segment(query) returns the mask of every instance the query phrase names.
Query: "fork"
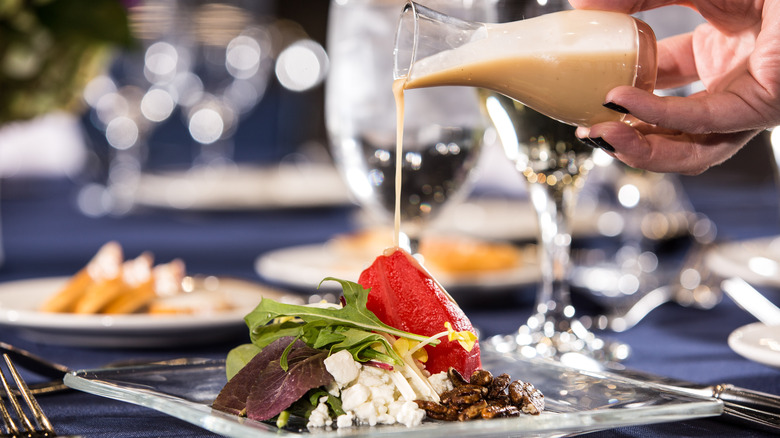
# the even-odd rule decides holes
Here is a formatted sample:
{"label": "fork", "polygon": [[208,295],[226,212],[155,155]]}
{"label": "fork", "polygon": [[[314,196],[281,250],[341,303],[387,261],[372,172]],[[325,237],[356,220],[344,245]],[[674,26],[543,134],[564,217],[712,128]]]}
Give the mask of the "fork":
{"label": "fork", "polygon": [[[0,399],[0,415],[3,421],[7,435],[1,435],[5,437],[56,437],[51,423],[42,410],[7,354],[3,354],[3,358],[21,396],[24,400],[35,421],[35,425],[23,408],[4,373],[0,370],[0,383],[3,387],[8,405]],[[14,413],[10,412],[12,407]]]}
{"label": "fork", "polygon": [[28,385],[31,394],[44,394],[58,392],[70,389],[63,382],[63,378],[67,373],[71,371],[68,367],[42,358],[28,351],[0,341],[0,353],[7,355],[20,367],[31,371],[42,376],[51,378],[52,380],[45,382],[36,384]]}

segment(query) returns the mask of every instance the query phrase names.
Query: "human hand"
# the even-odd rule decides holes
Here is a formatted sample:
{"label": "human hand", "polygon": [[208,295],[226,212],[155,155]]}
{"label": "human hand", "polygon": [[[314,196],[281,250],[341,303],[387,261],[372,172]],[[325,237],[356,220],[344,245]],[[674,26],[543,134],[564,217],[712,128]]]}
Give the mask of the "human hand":
{"label": "human hand", "polygon": [[604,149],[630,166],[658,172],[673,172],[695,175],[728,159],[760,131],[780,124],[780,25],[780,0],[647,0],[569,0],[574,8],[613,10],[632,13],[672,4],[683,4],[696,10],[708,21],[689,33],[658,41],[658,74],[657,89],[677,87],[700,79],[706,90],[687,97],[661,97],[630,86],[617,87],[607,94],[606,103],[629,114],[624,122],[605,122],[588,128],[578,127],[577,135]]}

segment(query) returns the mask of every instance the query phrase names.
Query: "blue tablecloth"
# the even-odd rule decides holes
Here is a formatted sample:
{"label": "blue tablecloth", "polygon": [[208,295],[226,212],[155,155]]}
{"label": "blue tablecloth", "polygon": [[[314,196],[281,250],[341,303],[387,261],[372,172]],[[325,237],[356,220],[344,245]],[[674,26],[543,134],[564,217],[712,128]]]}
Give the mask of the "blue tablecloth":
{"label": "blue tablecloth", "polygon": [[[211,213],[177,212],[150,210],[123,217],[86,218],[75,207],[75,186],[68,182],[51,182],[42,190],[33,190],[4,198],[1,207],[5,262],[0,268],[0,281],[71,274],[83,265],[100,245],[109,240],[120,241],[129,255],[151,249],[161,261],[181,256],[191,272],[234,276],[256,279],[253,265],[257,256],[269,250],[296,244],[323,242],[333,235],[353,228],[351,207]],[[703,383],[727,382],[780,395],[780,371],[745,359],[730,350],[726,342],[729,332],[754,320],[726,298],[716,308],[706,311],[667,304],[657,310],[635,327],[623,333],[604,334],[632,345],[633,353],[625,363],[629,367]],[[200,428],[149,409],[78,392],[41,396],[39,401],[61,433],[80,434],[89,437],[133,437],[214,436]],[[736,239],[778,233],[777,202],[774,187],[719,189],[716,197],[705,184],[689,189],[698,209],[715,220],[724,239]],[[159,359],[189,356],[221,358],[233,346],[245,340],[243,336],[217,345],[161,350],[92,349],[32,343],[2,327],[0,340],[22,347],[75,369],[93,368],[113,361],[131,359]],[[702,419],[674,423],[622,428],[591,434],[598,437],[692,436],[771,436],[764,432],[716,419]],[[532,296],[507,301],[505,297],[492,300],[485,294],[485,300],[466,309],[472,321],[487,335],[511,332],[529,316]]]}

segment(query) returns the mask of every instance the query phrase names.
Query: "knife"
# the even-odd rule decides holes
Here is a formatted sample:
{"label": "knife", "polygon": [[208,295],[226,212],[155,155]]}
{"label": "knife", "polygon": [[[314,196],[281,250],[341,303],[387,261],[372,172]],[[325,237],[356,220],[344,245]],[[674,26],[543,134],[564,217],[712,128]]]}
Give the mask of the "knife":
{"label": "knife", "polygon": [[740,387],[726,383],[710,385],[699,384],[675,378],[659,376],[648,372],[625,368],[619,364],[611,364],[602,367],[602,371],[617,376],[664,387],[672,391],[681,392],[701,397],[714,398],[721,401],[724,406],[723,415],[753,425],[758,425],[771,429],[776,432],[780,427],[780,396],[759,391]]}

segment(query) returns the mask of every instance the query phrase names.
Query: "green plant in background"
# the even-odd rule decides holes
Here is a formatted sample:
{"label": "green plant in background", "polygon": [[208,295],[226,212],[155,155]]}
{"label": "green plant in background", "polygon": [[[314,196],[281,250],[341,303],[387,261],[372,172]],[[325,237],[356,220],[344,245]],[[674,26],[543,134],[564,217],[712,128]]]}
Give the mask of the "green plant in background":
{"label": "green plant in background", "polygon": [[9,121],[29,119],[54,110],[74,111],[79,109],[82,102],[81,95],[83,88],[90,79],[105,67],[113,48],[132,46],[133,40],[129,26],[126,5],[118,0],[0,0],[0,125]]}

